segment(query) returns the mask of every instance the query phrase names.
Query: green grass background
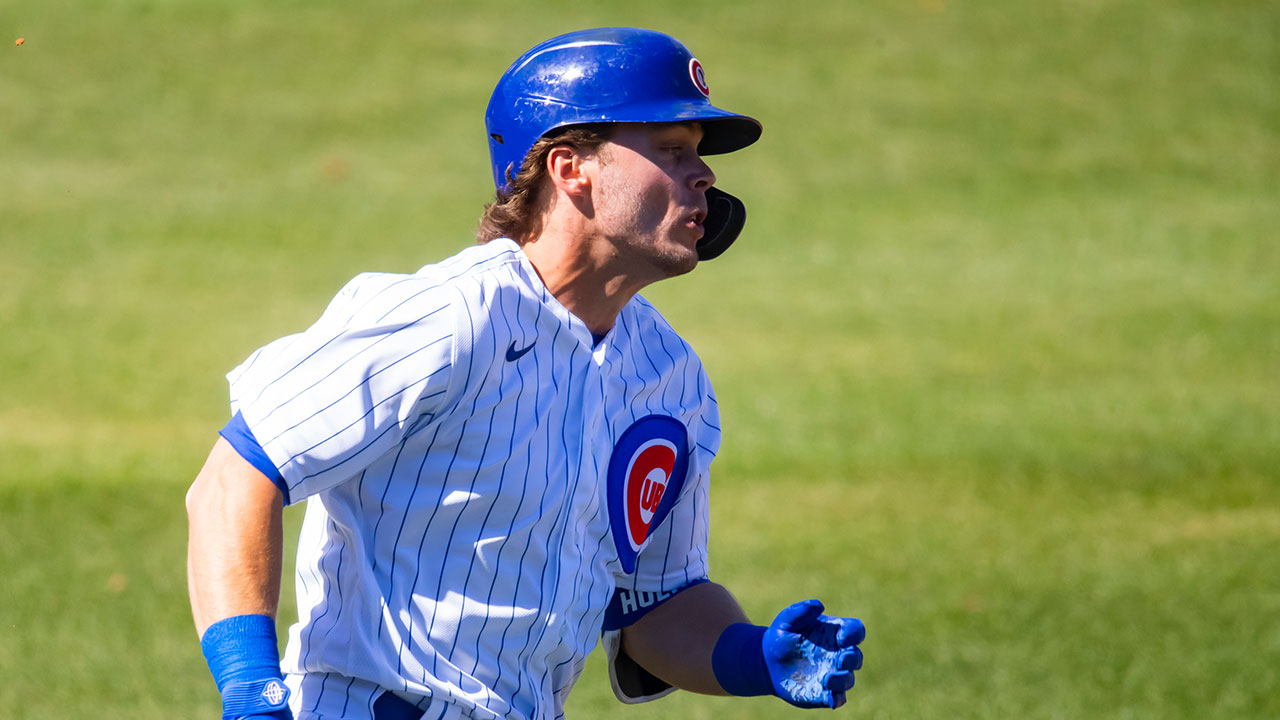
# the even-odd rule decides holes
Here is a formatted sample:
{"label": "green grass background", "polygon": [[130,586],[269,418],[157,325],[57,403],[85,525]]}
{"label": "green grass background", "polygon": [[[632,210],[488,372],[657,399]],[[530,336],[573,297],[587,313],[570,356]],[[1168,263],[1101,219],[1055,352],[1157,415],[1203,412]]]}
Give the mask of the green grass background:
{"label": "green grass background", "polygon": [[[701,352],[721,398],[726,436],[713,487],[713,571],[761,622],[793,600],[812,595],[867,622],[866,666],[842,716],[878,718],[1280,718],[1280,5],[1271,0],[741,2],[249,2],[241,0],[0,0],[0,718],[217,718],[217,696],[200,656],[185,599],[185,493],[227,412],[223,374],[259,345],[307,324],[348,277],[362,270],[410,271],[467,245],[490,185],[481,119],[494,80],[523,49],[556,33],[589,25],[638,24],[677,34],[704,60],[715,100],[763,119],[766,134],[750,151],[713,160],[722,185],[748,200],[749,231],[725,258],[647,292]],[[568,705],[571,718],[767,718],[800,715],[776,701],[674,697],[638,708],[617,705],[596,657]]]}

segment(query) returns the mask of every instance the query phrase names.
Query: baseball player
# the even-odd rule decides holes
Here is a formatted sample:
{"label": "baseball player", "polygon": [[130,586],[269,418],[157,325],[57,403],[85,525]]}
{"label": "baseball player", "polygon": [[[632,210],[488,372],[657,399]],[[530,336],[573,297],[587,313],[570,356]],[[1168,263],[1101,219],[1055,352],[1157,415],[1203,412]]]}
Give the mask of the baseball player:
{"label": "baseball player", "polygon": [[[588,654],[603,635],[614,692],[626,703],[652,700],[679,688],[708,694],[773,695],[800,707],[839,707],[861,663],[862,622],[826,615],[816,599],[788,606],[767,626],[752,625],[728,590],[708,579],[709,470],[721,442],[716,396],[696,354],[637,291],[723,253],[744,226],[743,203],[719,189],[702,156],[739,150],[760,137],[758,121],[711,105],[703,66],[674,37],[631,27],[572,32],[538,45],[516,61],[498,82],[485,115],[497,194],[481,220],[479,244],[412,274],[363,274],[350,281],[309,329],[263,346],[229,374],[232,417],[188,493],[190,597],[202,648],[223,699],[223,718],[353,719],[557,718]],[[280,661],[275,626],[282,549],[281,506],[307,500],[297,559],[298,620]]]}

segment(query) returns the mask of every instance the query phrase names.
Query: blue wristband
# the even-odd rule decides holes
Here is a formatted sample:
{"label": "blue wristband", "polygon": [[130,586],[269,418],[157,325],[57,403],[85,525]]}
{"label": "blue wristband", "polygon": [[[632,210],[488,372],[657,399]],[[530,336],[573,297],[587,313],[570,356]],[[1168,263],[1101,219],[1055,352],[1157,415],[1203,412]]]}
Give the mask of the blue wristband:
{"label": "blue wristband", "polygon": [[776,694],[764,657],[763,648],[763,638],[767,628],[746,623],[737,623],[726,628],[717,641],[712,654],[712,669],[717,681],[727,693],[737,696],[756,696]]}
{"label": "blue wristband", "polygon": [[[217,622],[207,628],[201,639],[201,647],[216,684],[223,697],[223,718],[235,718],[256,714],[263,715],[286,711],[288,692],[282,681],[274,620],[267,615],[251,614],[232,617]],[[289,717],[286,713],[276,717]]]}

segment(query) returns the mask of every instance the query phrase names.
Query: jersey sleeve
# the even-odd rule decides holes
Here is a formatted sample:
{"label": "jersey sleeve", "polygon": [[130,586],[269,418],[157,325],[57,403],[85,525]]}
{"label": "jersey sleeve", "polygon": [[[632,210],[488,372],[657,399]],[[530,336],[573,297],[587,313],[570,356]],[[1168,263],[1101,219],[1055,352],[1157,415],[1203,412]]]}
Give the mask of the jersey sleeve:
{"label": "jersey sleeve", "polygon": [[308,331],[280,339],[260,349],[228,375],[233,413],[239,413],[285,481],[287,502],[294,503],[354,476],[440,412],[455,393],[451,385],[456,355],[453,291],[419,276],[364,274],[349,283]]}
{"label": "jersey sleeve", "polygon": [[690,419],[688,428],[690,455],[688,475],[680,496],[671,513],[653,533],[647,545],[638,555],[635,572],[631,577],[619,578],[619,588],[628,587],[637,592],[672,592],[710,574],[707,549],[709,537],[709,490],[711,465],[720,446],[720,421],[717,403],[705,374],[698,372],[699,385],[703,400],[698,412]]}
{"label": "jersey sleeve", "polygon": [[617,699],[628,704],[648,702],[672,693],[675,688],[648,672],[628,656],[621,644],[621,630],[680,592],[707,581],[710,572],[707,549],[709,536],[709,489],[710,467],[720,446],[720,422],[717,403],[706,376],[699,374],[704,401],[689,430],[690,442],[689,476],[671,513],[655,531],[638,557],[634,574],[618,576],[615,595],[607,612],[602,640],[605,648],[611,684]]}

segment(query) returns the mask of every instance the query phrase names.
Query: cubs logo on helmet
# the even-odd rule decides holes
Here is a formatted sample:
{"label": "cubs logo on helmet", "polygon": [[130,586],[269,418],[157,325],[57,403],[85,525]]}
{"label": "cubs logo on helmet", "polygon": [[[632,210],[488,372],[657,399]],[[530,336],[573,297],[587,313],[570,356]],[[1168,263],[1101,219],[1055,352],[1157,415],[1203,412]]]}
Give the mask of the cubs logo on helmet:
{"label": "cubs logo on helmet", "polygon": [[669,416],[651,415],[635,421],[621,436],[614,448],[607,471],[607,489],[611,532],[624,572],[635,572],[637,554],[643,549],[652,533],[670,512],[682,489],[688,470],[688,444],[686,427],[679,421]]}
{"label": "cubs logo on helmet", "polygon": [[710,90],[705,78],[705,71],[700,61],[694,58],[689,62],[690,76],[695,86],[703,96],[709,98]]}

